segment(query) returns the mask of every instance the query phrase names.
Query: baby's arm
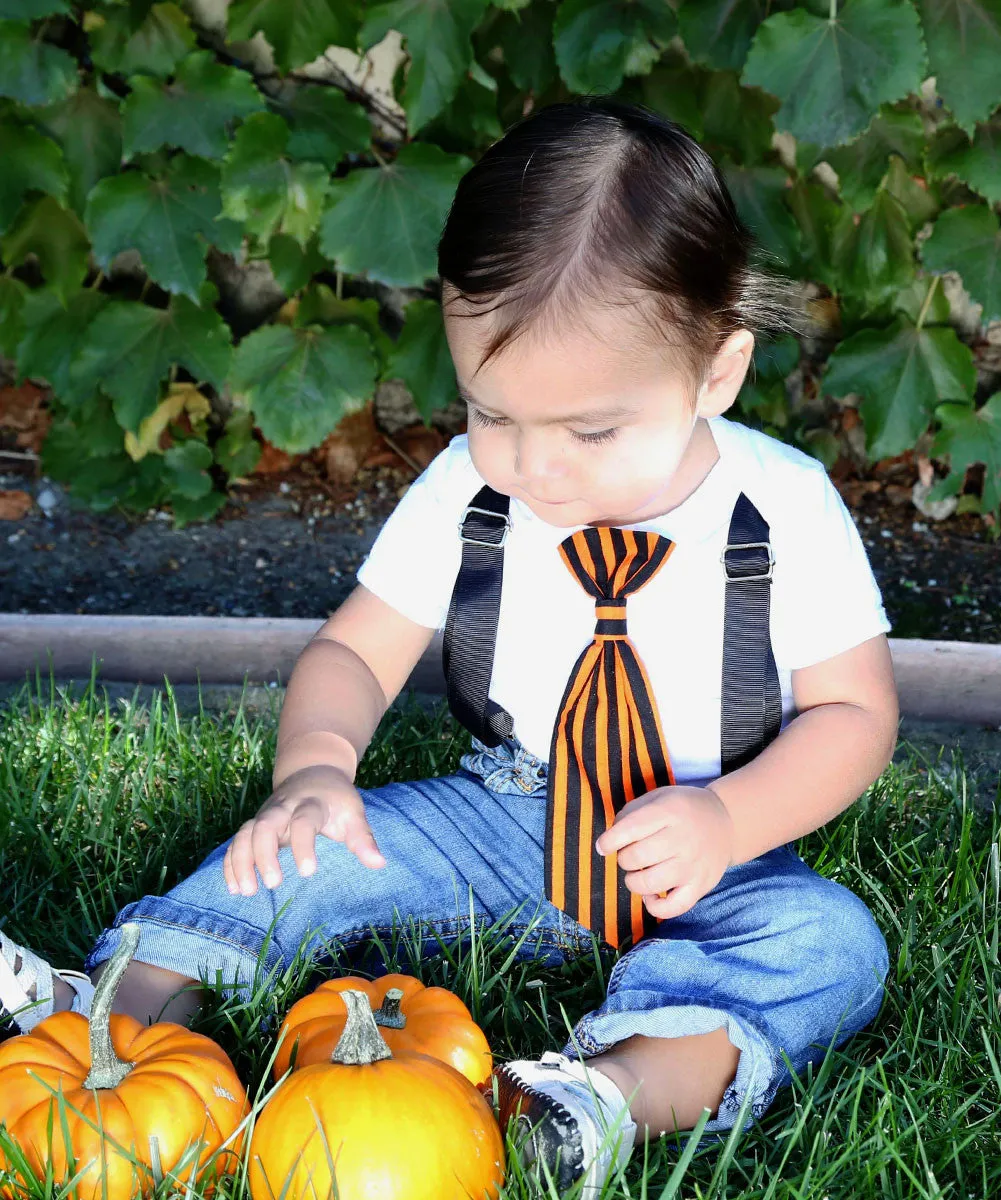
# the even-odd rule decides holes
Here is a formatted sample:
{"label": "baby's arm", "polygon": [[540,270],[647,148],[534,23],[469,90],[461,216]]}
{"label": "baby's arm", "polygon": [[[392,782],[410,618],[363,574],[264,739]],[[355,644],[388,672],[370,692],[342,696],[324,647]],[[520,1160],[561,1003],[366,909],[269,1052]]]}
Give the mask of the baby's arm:
{"label": "baby's arm", "polygon": [[251,895],[257,891],[257,870],[268,887],[277,887],[282,878],[277,849],[289,845],[300,874],[309,875],[315,870],[314,843],[318,833],[343,843],[368,867],[385,865],[365,818],[363,800],[353,784],[357,766],[384,712],[403,687],[435,631],[409,620],[365,588],[359,585],[303,649],[290,676],[279,724],[272,794],[255,817],[242,825],[227,850],[222,867],[231,891]]}
{"label": "baby's arm", "polygon": [[299,656],[288,684],[279,724],[273,782],[275,787],[299,770],[319,764],[340,766],[353,780],[357,765],[386,709],[399,694],[435,632],[410,620],[360,584],[320,629]]}
{"label": "baby's arm", "polygon": [[820,827],[854,802],[889,764],[895,747],[900,713],[887,638],[881,634],[823,662],[792,672],[792,687],[798,715],[764,751],[745,766],[707,785],[725,805],[733,824],[733,863],[745,862]]}

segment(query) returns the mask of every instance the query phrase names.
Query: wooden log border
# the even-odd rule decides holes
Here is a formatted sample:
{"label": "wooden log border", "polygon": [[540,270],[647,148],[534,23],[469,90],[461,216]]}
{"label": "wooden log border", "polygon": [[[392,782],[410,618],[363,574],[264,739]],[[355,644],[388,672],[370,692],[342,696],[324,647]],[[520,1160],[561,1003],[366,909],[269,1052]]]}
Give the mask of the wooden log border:
{"label": "wooden log border", "polygon": [[[98,677],[114,682],[159,683],[165,676],[173,683],[229,684],[287,682],[300,651],[324,622],[315,619],[81,615],[0,614],[0,680],[22,680],[39,669],[46,678],[51,670],[56,679],[87,679],[96,655]],[[889,640],[903,715],[921,719],[962,721],[1001,727],[1001,645],[893,638]],[[415,691],[444,694],[440,633],[434,639],[408,682]]]}

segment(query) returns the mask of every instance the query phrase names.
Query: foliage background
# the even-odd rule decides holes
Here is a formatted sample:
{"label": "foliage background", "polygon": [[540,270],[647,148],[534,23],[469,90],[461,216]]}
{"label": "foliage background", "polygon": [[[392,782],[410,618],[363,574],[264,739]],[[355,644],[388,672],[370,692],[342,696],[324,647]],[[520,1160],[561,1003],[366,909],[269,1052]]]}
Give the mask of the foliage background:
{"label": "foliage background", "polygon": [[[1001,362],[991,358],[1001,312],[1001,0],[675,0],[388,0],[236,0],[212,12],[204,0],[0,0],[0,352],[15,360],[18,375],[50,384],[54,419],[43,449],[43,468],[93,507],[170,505],[179,523],[211,516],[225,503],[227,482],[253,471],[264,439],[293,454],[313,449],[387,380],[403,380],[424,419],[456,398],[437,300],[434,247],[458,179],[511,122],[534,107],[583,92],[617,92],[682,122],[714,156],[771,266],[804,283],[825,333],[807,344],[790,337],[759,348],[739,402],[740,416],[832,463],[840,448],[824,409],[857,408],[856,454],[871,461],[917,449],[943,468],[930,500],[962,493],[961,508],[1001,513]],[[330,47],[366,52],[390,36],[405,48],[392,86],[404,116],[327,61]],[[264,272],[266,304],[247,309],[238,284]]]}

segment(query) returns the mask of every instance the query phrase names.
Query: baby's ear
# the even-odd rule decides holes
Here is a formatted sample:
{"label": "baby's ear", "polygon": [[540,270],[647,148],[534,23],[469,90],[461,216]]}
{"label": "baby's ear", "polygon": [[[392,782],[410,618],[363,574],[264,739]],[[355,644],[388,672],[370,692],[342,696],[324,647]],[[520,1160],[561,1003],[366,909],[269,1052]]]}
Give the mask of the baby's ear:
{"label": "baby's ear", "polygon": [[743,383],[751,363],[754,346],[754,335],[748,329],[739,329],[729,336],[715,356],[707,380],[699,394],[697,404],[698,415],[705,417],[720,415],[733,405]]}

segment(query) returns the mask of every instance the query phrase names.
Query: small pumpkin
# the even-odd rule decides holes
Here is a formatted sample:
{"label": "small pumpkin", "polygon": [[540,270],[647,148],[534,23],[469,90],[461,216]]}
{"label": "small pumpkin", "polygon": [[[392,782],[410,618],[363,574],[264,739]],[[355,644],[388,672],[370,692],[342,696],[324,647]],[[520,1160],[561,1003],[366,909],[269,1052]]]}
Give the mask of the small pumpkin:
{"label": "small pumpkin", "polygon": [[426,1054],[404,1049],[392,1051],[377,1024],[366,991],[348,988],[338,993],[347,1013],[344,1028],[329,1061],[297,1069],[280,1084],[258,1116],[250,1144],[248,1176],[252,1200],[310,1200],[333,1196],[348,1200],[495,1200],[505,1172],[504,1142],[492,1109],[477,1088],[454,1067]]}
{"label": "small pumpkin", "polygon": [[[146,1026],[126,1014],[110,1014],[116,990],[139,941],[140,926],[130,922],[121,927],[121,941],[95,989],[90,1020],[78,1013],[62,1012],[49,1016],[28,1033],[0,1044],[0,1121],[22,1153],[30,1170],[43,1181],[50,1162],[57,1183],[74,1177],[69,1160],[74,1159],[77,1177],[73,1193],[79,1200],[128,1200],[137,1192],[148,1195],[160,1179],[177,1170],[182,1181],[208,1174],[209,1160],[232,1138],[212,1164],[212,1171],[231,1172],[238,1165],[243,1134],[238,1129],[249,1109],[246,1093],[227,1055],[213,1040],[169,1021]],[[23,1183],[16,1165],[0,1153],[0,1167]],[[68,1140],[64,1133],[57,1094],[63,1093]],[[51,1145],[46,1128],[52,1120]]]}
{"label": "small pumpkin", "polygon": [[295,1047],[295,1069],[319,1062],[329,1062],[345,1026],[347,1013],[342,994],[348,990],[363,991],[369,998],[377,1025],[391,1051],[410,1050],[422,1052],[449,1064],[479,1087],[491,1079],[492,1053],[484,1033],[472,1019],[469,1009],[457,995],[442,987],[427,987],[416,977],[392,972],[374,981],[349,976],[327,981],[291,1007],[279,1031],[280,1045],[273,1070],[276,1082],[287,1072]]}

